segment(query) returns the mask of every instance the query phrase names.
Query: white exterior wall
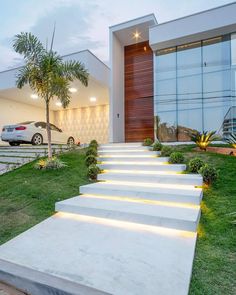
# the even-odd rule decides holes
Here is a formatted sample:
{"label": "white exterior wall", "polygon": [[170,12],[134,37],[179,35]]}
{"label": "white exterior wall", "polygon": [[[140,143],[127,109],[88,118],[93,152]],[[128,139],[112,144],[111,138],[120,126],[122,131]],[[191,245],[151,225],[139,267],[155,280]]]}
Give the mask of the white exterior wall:
{"label": "white exterior wall", "polygon": [[113,32],[111,30],[110,35],[110,65],[111,69],[110,92],[110,119],[109,142],[124,142],[125,138],[124,131],[125,118],[124,105],[124,48],[123,46]]}
{"label": "white exterior wall", "polygon": [[76,141],[80,141],[82,143],[89,143],[92,139],[96,139],[100,143],[108,143],[109,115],[109,105],[97,105],[99,106],[85,107],[80,108],[65,110],[55,111],[54,113],[55,119],[54,124],[67,133],[73,136]]}
{"label": "white exterior wall", "polygon": [[[45,121],[45,110],[42,108],[40,108],[30,105],[3,98],[0,98],[0,130],[1,132],[3,126],[6,125],[10,124],[14,124],[26,121]],[[52,111],[50,115],[50,120],[53,124],[54,122],[54,112]],[[3,143],[0,139],[0,144],[4,144]]]}
{"label": "white exterior wall", "polygon": [[236,31],[236,3],[232,3],[227,5],[205,11],[188,16],[164,23],[151,27],[149,31],[149,43],[153,50],[161,49],[181,45],[187,43],[201,40],[211,38]]}

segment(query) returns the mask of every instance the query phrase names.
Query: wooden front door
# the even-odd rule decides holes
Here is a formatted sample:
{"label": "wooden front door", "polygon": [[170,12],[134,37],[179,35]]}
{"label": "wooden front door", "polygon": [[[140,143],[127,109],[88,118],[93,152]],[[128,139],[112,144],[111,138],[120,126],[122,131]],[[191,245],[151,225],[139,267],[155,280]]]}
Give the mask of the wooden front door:
{"label": "wooden front door", "polygon": [[125,104],[125,142],[133,142],[142,141],[146,138],[149,137],[153,139],[154,135],[154,125],[153,102],[153,54],[152,50],[149,46],[148,42],[144,42],[124,47],[125,65]]}

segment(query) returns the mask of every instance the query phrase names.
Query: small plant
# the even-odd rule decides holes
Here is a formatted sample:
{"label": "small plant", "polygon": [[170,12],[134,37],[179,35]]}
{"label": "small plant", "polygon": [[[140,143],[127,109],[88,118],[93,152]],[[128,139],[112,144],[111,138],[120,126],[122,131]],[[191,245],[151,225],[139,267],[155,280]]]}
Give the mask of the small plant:
{"label": "small plant", "polygon": [[218,176],[218,173],[215,167],[211,166],[207,164],[206,164],[199,169],[199,173],[202,175],[204,183],[208,185],[212,184],[213,182],[217,180]]}
{"label": "small plant", "polygon": [[232,147],[236,149],[236,134],[230,133],[232,134],[230,134],[228,139],[226,139],[226,143],[227,141]]}
{"label": "small plant", "polygon": [[174,164],[182,164],[184,161],[184,155],[180,152],[173,152],[170,154],[169,163]]}
{"label": "small plant", "polygon": [[97,150],[93,147],[89,147],[87,151],[86,152],[86,156],[93,155],[96,157],[97,157]]}
{"label": "small plant", "polygon": [[143,146],[151,146],[153,144],[153,140],[150,138],[146,138],[145,140],[144,138]]}
{"label": "small plant", "polygon": [[197,131],[189,133],[189,135],[192,141],[195,142],[198,147],[202,150],[206,151],[207,146],[215,139],[215,135],[216,131],[208,132],[207,131],[202,133],[201,133]]}
{"label": "small plant", "polygon": [[160,142],[155,142],[152,147],[153,147],[153,151],[161,151],[161,150],[163,146]]}
{"label": "small plant", "polygon": [[89,166],[87,171],[87,175],[89,178],[89,179],[93,180],[97,180],[97,174],[101,173],[101,169],[94,164],[93,164]]}
{"label": "small plant", "polygon": [[89,146],[91,147],[95,147],[97,150],[98,146],[98,142],[95,140],[91,140]]}
{"label": "small plant", "polygon": [[173,148],[170,146],[163,146],[161,152],[161,156],[165,157],[169,157],[171,154],[172,152],[173,154]]}
{"label": "small plant", "polygon": [[189,161],[188,166],[188,170],[193,173],[198,173],[198,172],[203,165],[204,167],[204,163],[205,164],[203,160],[197,157],[193,158]]}
{"label": "small plant", "polygon": [[97,158],[93,155],[88,155],[85,160],[87,167],[93,164],[95,164],[96,166],[97,162]]}
{"label": "small plant", "polygon": [[41,159],[34,165],[35,169],[42,170],[57,170],[66,167],[67,165],[59,159],[55,157],[50,158],[52,159]]}

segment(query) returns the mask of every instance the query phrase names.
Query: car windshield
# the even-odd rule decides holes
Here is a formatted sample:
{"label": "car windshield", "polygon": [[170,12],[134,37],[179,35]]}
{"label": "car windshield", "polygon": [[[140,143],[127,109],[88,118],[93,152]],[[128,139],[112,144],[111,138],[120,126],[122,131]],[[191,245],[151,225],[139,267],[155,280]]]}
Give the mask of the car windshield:
{"label": "car windshield", "polygon": [[18,123],[18,125],[27,125],[33,123],[35,121],[28,121],[24,122]]}

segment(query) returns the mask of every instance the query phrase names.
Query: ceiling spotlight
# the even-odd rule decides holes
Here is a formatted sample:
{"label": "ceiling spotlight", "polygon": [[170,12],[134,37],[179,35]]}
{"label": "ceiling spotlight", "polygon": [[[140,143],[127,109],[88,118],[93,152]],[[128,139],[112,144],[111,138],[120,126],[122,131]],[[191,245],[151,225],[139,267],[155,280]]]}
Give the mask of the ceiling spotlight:
{"label": "ceiling spotlight", "polygon": [[137,40],[141,38],[141,33],[137,31],[134,33],[133,34],[133,38]]}
{"label": "ceiling spotlight", "polygon": [[90,97],[90,101],[92,102],[96,102],[97,98],[96,100],[96,97]]}
{"label": "ceiling spotlight", "polygon": [[72,87],[73,88],[69,88],[69,92],[73,93],[77,92],[77,89]]}
{"label": "ceiling spotlight", "polygon": [[31,98],[34,99],[38,99],[38,95],[36,94],[31,94]]}
{"label": "ceiling spotlight", "polygon": [[55,103],[57,107],[58,106],[61,107],[62,105],[63,104],[59,101]]}

